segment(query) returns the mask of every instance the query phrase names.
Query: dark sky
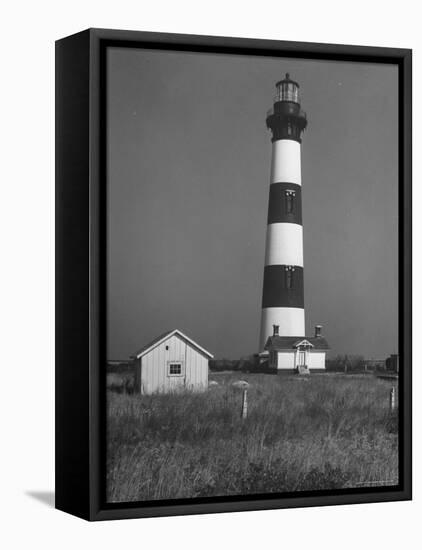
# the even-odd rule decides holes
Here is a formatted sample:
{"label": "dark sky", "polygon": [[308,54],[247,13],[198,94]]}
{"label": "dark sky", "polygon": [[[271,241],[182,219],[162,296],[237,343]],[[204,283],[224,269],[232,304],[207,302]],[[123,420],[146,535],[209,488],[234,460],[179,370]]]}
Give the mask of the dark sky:
{"label": "dark sky", "polygon": [[265,126],[266,111],[271,107],[275,83],[287,72],[300,83],[302,105],[310,122],[302,143],[302,177],[304,244],[305,310],[307,335],[313,335],[313,326],[320,322],[333,353],[363,354],[368,358],[382,358],[397,350],[398,243],[397,70],[395,66],[303,60],[152,51],[114,48],[108,54],[108,359],[124,359],[164,330],[179,328],[217,357],[237,358],[258,351],[272,136]]}

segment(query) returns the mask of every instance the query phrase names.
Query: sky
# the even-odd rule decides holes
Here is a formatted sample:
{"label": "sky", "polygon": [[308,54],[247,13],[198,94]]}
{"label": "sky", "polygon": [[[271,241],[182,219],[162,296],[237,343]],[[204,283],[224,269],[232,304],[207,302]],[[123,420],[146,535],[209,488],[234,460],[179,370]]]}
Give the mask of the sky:
{"label": "sky", "polygon": [[306,335],[313,336],[314,324],[321,324],[332,354],[358,354],[370,358],[384,358],[398,349],[398,76],[396,66],[390,65],[146,50],[131,48],[109,48],[107,64],[107,225],[107,295],[108,359],[125,359],[162,332],[177,327],[217,357],[238,358],[258,351],[271,155],[271,134],[265,125],[266,112],[272,105],[276,82],[288,72],[300,84],[301,102],[309,120],[302,142],[302,177]]}

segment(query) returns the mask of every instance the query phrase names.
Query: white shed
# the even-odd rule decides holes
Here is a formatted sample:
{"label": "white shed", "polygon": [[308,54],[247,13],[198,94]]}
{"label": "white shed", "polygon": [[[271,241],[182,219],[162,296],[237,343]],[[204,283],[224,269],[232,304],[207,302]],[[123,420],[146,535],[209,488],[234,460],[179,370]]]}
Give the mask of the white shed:
{"label": "white shed", "polygon": [[135,353],[135,386],[141,394],[165,393],[183,390],[204,391],[208,385],[208,360],[214,356],[180,331],[175,329],[161,335]]}

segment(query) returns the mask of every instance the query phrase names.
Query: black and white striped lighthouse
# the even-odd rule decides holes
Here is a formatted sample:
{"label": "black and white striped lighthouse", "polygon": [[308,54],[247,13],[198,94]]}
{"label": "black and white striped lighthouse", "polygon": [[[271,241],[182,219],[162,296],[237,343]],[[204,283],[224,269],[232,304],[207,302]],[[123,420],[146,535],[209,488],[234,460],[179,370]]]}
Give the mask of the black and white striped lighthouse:
{"label": "black and white striped lighthouse", "polygon": [[273,325],[277,326],[280,336],[305,336],[303,240],[301,193],[301,136],[307,125],[306,115],[301,109],[299,97],[299,84],[294,82],[287,73],[285,79],[277,82],[273,108],[268,112],[266,120],[267,126],[272,131],[272,158],[267,227],[260,341],[260,351],[263,351],[268,337],[273,335]]}

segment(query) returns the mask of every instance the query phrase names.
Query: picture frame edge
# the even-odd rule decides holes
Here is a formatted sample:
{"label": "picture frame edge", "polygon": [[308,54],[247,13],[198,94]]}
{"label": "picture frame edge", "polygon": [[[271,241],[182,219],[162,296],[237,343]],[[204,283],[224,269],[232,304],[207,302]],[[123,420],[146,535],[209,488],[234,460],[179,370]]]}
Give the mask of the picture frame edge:
{"label": "picture frame edge", "polygon": [[[411,264],[412,260],[411,239],[412,50],[408,49],[244,38],[223,37],[90,28],[56,42],[56,359],[56,508],[90,521],[241,511],[407,500],[412,500],[411,389]],[[230,502],[224,496],[219,503],[165,504],[111,507],[104,505],[104,427],[101,423],[102,405],[100,394],[102,383],[100,344],[105,327],[101,314],[101,293],[104,289],[104,260],[101,256],[100,229],[104,208],[100,194],[102,173],[101,160],[105,151],[105,130],[101,116],[101,96],[104,85],[104,47],[126,41],[175,50],[181,46],[195,48],[215,48],[219,50],[237,50],[239,55],[256,50],[258,55],[267,56],[269,51],[278,52],[280,57],[286,57],[286,52],[302,58],[312,50],[314,57],[323,60],[335,55],[336,60],[367,62],[376,58],[382,63],[394,61],[401,69],[400,84],[402,88],[401,123],[402,189],[400,246],[404,261],[400,268],[402,320],[401,335],[405,357],[401,390],[406,397],[401,420],[403,487],[399,490],[338,495],[332,497],[322,496],[299,496],[260,500],[248,495],[242,501]],[[74,293],[79,292],[80,309],[68,301],[69,289]],[[78,213],[78,225],[63,215],[67,208]],[[69,180],[79,180],[77,191],[69,189]],[[67,265],[77,265],[76,272],[69,273]],[[74,357],[86,357],[85,361],[74,362]],[[69,153],[69,144],[73,143],[72,158]],[[79,172],[75,175],[75,154]]]}

